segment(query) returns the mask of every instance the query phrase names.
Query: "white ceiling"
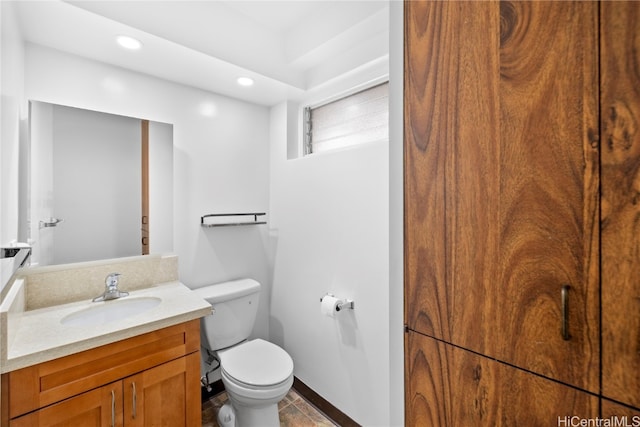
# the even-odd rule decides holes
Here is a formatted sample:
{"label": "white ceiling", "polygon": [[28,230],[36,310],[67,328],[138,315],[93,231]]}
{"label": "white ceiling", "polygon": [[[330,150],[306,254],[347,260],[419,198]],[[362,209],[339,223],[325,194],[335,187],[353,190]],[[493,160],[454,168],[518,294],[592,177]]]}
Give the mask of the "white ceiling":
{"label": "white ceiling", "polygon": [[[216,0],[182,1],[151,0],[135,1],[49,1],[18,1],[17,8],[23,35],[27,41],[180,83],[265,105],[273,105],[285,99],[297,99],[353,74],[355,70],[364,75],[375,76],[388,67],[389,5],[387,0],[288,0]],[[115,43],[115,35],[130,35],[142,41],[144,47],[138,51],[125,51]],[[236,79],[240,76],[254,77],[255,85],[249,88],[237,86]]]}

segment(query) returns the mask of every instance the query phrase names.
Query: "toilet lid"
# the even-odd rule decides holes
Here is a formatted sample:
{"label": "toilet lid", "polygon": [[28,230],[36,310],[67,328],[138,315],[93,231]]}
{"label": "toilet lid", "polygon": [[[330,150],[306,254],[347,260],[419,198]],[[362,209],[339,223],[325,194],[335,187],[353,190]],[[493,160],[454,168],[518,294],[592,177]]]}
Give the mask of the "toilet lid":
{"label": "toilet lid", "polygon": [[278,346],[269,342],[260,339],[256,339],[236,346],[218,353],[221,363],[222,368],[228,375],[241,382],[254,386],[267,386],[280,383],[288,379],[293,374],[293,362],[288,353]]}

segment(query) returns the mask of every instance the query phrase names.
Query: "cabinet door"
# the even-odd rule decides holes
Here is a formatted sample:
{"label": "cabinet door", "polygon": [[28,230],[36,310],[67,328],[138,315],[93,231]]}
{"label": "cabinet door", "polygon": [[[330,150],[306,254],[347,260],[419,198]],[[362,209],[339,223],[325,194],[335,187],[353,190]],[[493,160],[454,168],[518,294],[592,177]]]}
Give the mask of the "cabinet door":
{"label": "cabinet door", "polygon": [[635,427],[640,426],[640,410],[627,407],[605,399],[602,399],[601,405],[602,409],[602,413],[601,417],[613,421],[609,424],[614,426]]}
{"label": "cabinet door", "polygon": [[199,328],[200,324],[198,318],[190,321],[109,344],[7,373],[2,375],[3,387],[7,387],[8,392],[2,394],[3,400],[8,399],[9,416],[13,418],[77,395],[84,392],[121,379],[148,368],[198,350],[200,339]]}
{"label": "cabinet door", "polygon": [[108,385],[82,394],[9,421],[9,427],[108,427],[123,427],[122,398],[122,382],[120,381]]}
{"label": "cabinet door", "polygon": [[590,419],[598,416],[598,397],[524,371],[414,332],[408,332],[406,336],[406,366],[408,370],[406,389],[406,426],[455,427],[472,426],[483,427],[544,426],[571,425],[558,422],[572,416]]}
{"label": "cabinet door", "polygon": [[640,223],[638,219],[640,212],[640,28],[640,2],[601,2],[601,11],[602,149],[602,284],[602,389],[605,396],[640,408]]}
{"label": "cabinet door", "polygon": [[148,370],[124,380],[124,417],[126,427],[147,426],[159,426],[184,427],[200,426],[201,422],[200,388],[199,377],[200,368],[199,351]]}
{"label": "cabinet door", "polygon": [[[599,392],[599,375],[598,202],[599,186],[598,119],[597,2],[431,2],[413,1],[405,3],[405,307],[409,328],[581,388]],[[562,337],[563,312],[567,317],[569,340]],[[568,308],[563,311],[562,292],[567,285]]]}

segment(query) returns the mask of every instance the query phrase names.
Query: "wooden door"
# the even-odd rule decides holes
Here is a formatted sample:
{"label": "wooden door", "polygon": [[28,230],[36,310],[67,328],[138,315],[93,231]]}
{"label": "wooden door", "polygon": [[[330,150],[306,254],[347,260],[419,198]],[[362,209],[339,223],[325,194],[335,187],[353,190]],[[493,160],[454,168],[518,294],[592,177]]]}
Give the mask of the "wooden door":
{"label": "wooden door", "polygon": [[601,69],[602,95],[601,104],[602,152],[602,276],[602,389],[605,396],[640,408],[640,224],[638,220],[640,210],[640,2],[601,2]]}
{"label": "wooden door", "polygon": [[123,427],[122,398],[122,382],[119,381],[79,395],[9,421],[9,427],[108,427]]}
{"label": "wooden door", "polygon": [[[413,1],[405,3],[405,291],[406,322],[410,329],[593,392],[599,390],[598,187],[598,87],[597,2],[431,2]],[[562,289],[568,289],[568,341],[562,335]]]}
{"label": "wooden door", "polygon": [[158,426],[163,425],[175,427],[186,427],[199,426],[201,422],[200,387],[199,378],[200,366],[199,353],[196,352],[148,370],[124,380],[124,418],[126,427]]}
{"label": "wooden door", "polygon": [[569,423],[558,423],[571,415],[586,419],[598,418],[598,397],[504,364],[474,353],[461,349],[414,332],[406,334],[407,397],[406,402],[406,426],[470,426],[479,427],[550,426],[573,425]]}

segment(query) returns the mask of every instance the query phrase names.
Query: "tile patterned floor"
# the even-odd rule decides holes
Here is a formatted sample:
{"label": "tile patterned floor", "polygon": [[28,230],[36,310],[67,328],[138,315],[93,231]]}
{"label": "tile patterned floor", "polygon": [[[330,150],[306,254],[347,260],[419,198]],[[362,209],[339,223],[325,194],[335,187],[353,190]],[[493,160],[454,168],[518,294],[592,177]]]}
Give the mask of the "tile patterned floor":
{"label": "tile patterned floor", "polygon": [[[280,423],[281,427],[335,427],[338,426],[334,423],[310,403],[304,399],[292,388],[287,395],[279,404]],[[202,427],[219,427],[216,419],[218,411],[227,400],[226,392],[223,392],[202,403]]]}

